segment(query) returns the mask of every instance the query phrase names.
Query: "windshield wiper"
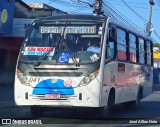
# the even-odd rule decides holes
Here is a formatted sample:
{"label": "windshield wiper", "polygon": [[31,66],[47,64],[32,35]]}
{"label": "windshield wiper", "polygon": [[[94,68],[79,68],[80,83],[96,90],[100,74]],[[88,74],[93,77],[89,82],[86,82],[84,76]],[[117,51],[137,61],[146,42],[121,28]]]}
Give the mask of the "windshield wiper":
{"label": "windshield wiper", "polygon": [[53,44],[50,49],[51,50],[49,50],[44,54],[40,57],[34,65],[35,66],[39,66],[42,61],[52,50],[55,45],[55,49],[53,50],[55,50],[57,46],[60,41],[60,38],[59,41],[54,43]]}
{"label": "windshield wiper", "polygon": [[[34,65],[35,66],[39,66],[43,59],[52,51],[52,47],[56,46],[55,47],[55,57],[57,53],[57,60],[61,51],[62,46],[64,46],[67,51],[70,55],[72,59],[76,66],[80,66],[76,59],[74,58],[76,57],[73,57],[70,50],[66,44],[64,40],[65,40],[65,30],[67,26],[68,21],[67,21],[64,28],[62,33],[57,43],[55,42],[51,47],[51,49],[44,54],[42,54],[44,55],[40,57]],[[58,49],[58,54],[57,52]]]}

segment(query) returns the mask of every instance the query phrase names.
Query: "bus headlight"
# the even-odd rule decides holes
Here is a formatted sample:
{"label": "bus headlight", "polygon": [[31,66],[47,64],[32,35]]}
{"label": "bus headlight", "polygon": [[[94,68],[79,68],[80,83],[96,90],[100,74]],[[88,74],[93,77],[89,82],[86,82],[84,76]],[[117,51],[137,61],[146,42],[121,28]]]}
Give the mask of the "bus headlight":
{"label": "bus headlight", "polygon": [[84,77],[83,81],[86,85],[87,84],[90,82],[90,78],[88,77]]}
{"label": "bus headlight", "polygon": [[90,83],[90,82],[96,78],[99,72],[99,70],[96,71],[92,73],[88,76],[84,77],[81,81],[79,85],[81,86],[82,85],[86,85]]}
{"label": "bus headlight", "polygon": [[29,85],[31,84],[27,83],[27,79],[28,80],[26,76],[22,75],[24,74],[18,70],[15,72],[17,72],[17,76],[20,82],[24,85]]}
{"label": "bus headlight", "polygon": [[89,77],[91,80],[95,79],[96,75],[97,74],[93,73],[89,75]]}
{"label": "bus headlight", "polygon": [[21,83],[25,83],[27,81],[27,77],[25,76],[21,73],[22,74],[17,74],[17,76]]}

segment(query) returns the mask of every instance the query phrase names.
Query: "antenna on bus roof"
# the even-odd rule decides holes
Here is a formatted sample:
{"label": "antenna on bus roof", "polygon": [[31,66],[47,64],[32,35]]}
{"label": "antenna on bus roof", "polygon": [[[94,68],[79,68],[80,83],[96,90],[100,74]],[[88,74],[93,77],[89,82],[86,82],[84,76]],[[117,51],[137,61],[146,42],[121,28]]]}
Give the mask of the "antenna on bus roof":
{"label": "antenna on bus roof", "polygon": [[94,8],[93,14],[97,16],[102,15],[103,15],[104,11],[102,9],[102,0],[95,0],[95,2],[93,6]]}

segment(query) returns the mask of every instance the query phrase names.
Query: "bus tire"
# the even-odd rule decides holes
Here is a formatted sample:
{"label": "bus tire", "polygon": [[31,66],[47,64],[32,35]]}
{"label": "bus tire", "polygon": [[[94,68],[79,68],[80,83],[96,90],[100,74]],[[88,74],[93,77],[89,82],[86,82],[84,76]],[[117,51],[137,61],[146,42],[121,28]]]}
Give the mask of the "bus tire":
{"label": "bus tire", "polygon": [[123,103],[124,107],[127,108],[138,109],[136,108],[140,107],[140,103],[142,96],[142,87],[141,87],[138,92],[137,95],[136,100],[128,102]]}
{"label": "bus tire", "polygon": [[36,106],[32,106],[30,107],[31,115],[34,117],[38,117],[43,116],[44,112],[44,108],[42,107]]}
{"label": "bus tire", "polygon": [[140,103],[142,96],[142,87],[141,87],[138,92],[137,95],[136,100],[132,101],[133,108],[135,109],[139,107],[140,107]]}
{"label": "bus tire", "polygon": [[115,103],[115,90],[112,88],[109,95],[107,106],[101,107],[99,110],[99,116],[103,118],[108,117],[109,117],[110,112],[112,109]]}

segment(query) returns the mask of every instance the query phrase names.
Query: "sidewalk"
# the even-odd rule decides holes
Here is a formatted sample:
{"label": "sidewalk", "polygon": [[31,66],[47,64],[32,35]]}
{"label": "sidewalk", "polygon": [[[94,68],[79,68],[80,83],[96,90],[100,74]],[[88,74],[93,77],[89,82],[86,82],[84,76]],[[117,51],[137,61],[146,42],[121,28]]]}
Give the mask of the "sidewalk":
{"label": "sidewalk", "polygon": [[153,87],[153,91],[160,91],[160,84],[154,84]]}

